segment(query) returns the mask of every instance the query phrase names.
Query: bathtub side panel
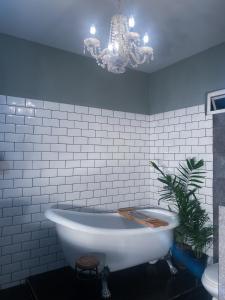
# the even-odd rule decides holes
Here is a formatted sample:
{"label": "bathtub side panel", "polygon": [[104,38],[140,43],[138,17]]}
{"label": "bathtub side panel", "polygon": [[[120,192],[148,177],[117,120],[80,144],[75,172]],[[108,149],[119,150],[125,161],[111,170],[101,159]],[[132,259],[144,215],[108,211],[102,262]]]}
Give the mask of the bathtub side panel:
{"label": "bathtub side panel", "polygon": [[77,231],[57,224],[57,230],[63,249],[66,259],[72,268],[73,266],[74,268],[76,259],[80,256],[89,253],[97,253],[101,257],[106,256],[106,265],[110,268],[111,272],[141,264],[146,262],[160,259],[167,254],[172,244],[173,238],[173,234],[172,230],[167,230],[154,233],[155,232],[142,232],[132,235],[121,235],[118,230],[118,235],[109,235],[98,233],[90,233],[82,231]]}

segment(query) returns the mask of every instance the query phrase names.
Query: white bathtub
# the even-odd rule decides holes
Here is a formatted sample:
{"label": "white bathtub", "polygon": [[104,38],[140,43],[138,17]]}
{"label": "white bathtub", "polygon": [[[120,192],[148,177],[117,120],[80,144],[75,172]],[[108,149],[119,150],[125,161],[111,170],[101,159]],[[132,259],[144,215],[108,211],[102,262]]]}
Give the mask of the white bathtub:
{"label": "white bathtub", "polygon": [[177,215],[167,210],[151,208],[139,210],[152,217],[156,217],[168,221],[168,226],[156,228],[152,228],[139,225],[122,217],[117,213],[90,213],[67,210],[55,209],[50,209],[45,212],[46,217],[50,220],[56,223],[57,232],[64,251],[65,257],[71,267],[74,267],[76,259],[80,256],[89,253],[96,253],[105,256],[105,263],[109,268],[111,272],[123,269],[144,263],[158,260],[167,254],[173,242],[173,230],[178,224]]}

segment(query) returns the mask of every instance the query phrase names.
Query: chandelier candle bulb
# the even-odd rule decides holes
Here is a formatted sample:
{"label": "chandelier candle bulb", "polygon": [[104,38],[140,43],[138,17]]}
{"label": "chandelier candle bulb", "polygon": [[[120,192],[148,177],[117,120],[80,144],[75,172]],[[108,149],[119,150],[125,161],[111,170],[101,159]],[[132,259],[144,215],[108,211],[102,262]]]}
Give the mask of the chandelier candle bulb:
{"label": "chandelier candle bulb", "polygon": [[147,33],[146,32],[143,38],[143,41],[145,45],[149,42],[149,37]]}
{"label": "chandelier candle bulb", "polygon": [[132,28],[135,26],[135,21],[133,16],[130,16],[128,22],[129,27]]}
{"label": "chandelier candle bulb", "polygon": [[117,41],[114,43],[114,47],[115,51],[117,51],[118,53],[119,49],[119,43]]}
{"label": "chandelier candle bulb", "polygon": [[95,35],[96,33],[96,28],[93,24],[90,28],[90,33],[91,35]]}
{"label": "chandelier candle bulb", "polygon": [[111,51],[113,51],[113,45],[110,43],[108,46],[108,50]]}

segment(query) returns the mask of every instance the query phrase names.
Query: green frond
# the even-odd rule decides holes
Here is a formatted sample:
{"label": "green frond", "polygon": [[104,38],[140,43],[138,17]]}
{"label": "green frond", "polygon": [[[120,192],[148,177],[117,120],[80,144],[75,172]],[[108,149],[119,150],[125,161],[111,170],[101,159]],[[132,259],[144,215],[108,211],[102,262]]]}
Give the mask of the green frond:
{"label": "green frond", "polygon": [[208,225],[209,219],[207,212],[203,209],[197,196],[198,190],[202,187],[203,181],[205,178],[205,173],[202,169],[204,165],[204,160],[197,160],[194,158],[186,159],[185,163],[179,165],[177,169],[177,174],[172,175],[164,173],[154,162],[150,162],[151,166],[160,173],[160,177],[158,179],[163,185],[159,201],[166,201],[169,205],[169,209],[171,209],[171,203],[175,209],[176,208],[179,216],[180,222],[179,226],[175,230],[175,237],[176,241],[182,243],[190,245],[198,256],[205,249],[210,246],[212,242],[213,228],[212,226]]}

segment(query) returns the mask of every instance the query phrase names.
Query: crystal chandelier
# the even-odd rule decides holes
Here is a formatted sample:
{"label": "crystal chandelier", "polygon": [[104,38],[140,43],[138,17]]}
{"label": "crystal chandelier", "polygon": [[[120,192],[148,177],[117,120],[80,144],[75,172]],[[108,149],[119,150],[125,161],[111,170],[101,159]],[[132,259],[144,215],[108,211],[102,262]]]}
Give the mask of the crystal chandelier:
{"label": "crystal chandelier", "polygon": [[[91,37],[84,40],[84,53],[86,49],[96,60],[98,65],[103,68],[107,68],[108,71],[115,73],[123,73],[126,71],[126,67],[129,66],[135,68],[139,65],[149,61],[150,59],[153,60],[153,49],[147,45],[149,41],[149,37],[147,33],[143,36],[143,43],[138,32],[132,31],[135,25],[135,21],[133,17],[128,18],[120,13],[113,16],[111,20],[109,39],[108,47],[102,50],[100,40],[96,36],[96,29],[94,25],[90,26],[90,31]],[[119,2],[119,11],[120,9],[120,0]]]}

